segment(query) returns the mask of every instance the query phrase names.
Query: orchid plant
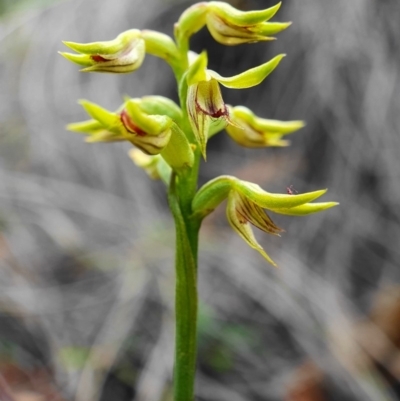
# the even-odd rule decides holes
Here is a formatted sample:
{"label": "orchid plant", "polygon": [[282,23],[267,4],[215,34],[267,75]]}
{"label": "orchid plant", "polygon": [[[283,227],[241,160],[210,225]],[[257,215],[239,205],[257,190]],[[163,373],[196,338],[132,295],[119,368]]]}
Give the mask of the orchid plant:
{"label": "orchid plant", "polygon": [[169,205],[176,226],[176,331],[174,381],[174,401],[192,401],[194,397],[194,383],[196,359],[197,284],[198,237],[202,220],[222,202],[227,199],[226,213],[228,222],[250,247],[254,248],[272,265],[277,266],[254,237],[252,226],[277,236],[282,231],[265,211],[295,216],[301,216],[322,211],[335,206],[337,202],[312,202],[324,194],[326,189],[297,195],[293,192],[282,194],[269,193],[256,184],[244,181],[232,176],[222,176],[215,178],[198,189],[198,175],[201,158],[206,159],[207,140],[225,129],[229,136],[241,146],[253,148],[289,145],[284,137],[304,127],[302,121],[285,122],[261,118],[244,106],[232,106],[224,103],[219,85],[234,89],[250,88],[259,84],[278,66],[285,54],[280,54],[268,62],[231,77],[225,77],[207,68],[208,62],[207,53],[196,54],[188,49],[191,36],[206,26],[214,39],[221,44],[229,46],[272,40],[274,35],[289,27],[290,23],[269,22],[280,8],[280,3],[265,10],[242,12],[221,1],[199,2],[184,11],[174,27],[174,38],[156,31],[132,29],[122,33],[111,41],[87,43],[63,42],[76,53],[60,53],[65,58],[83,67],[82,72],[130,73],[140,68],[147,53],[162,58],[172,69],[176,78],[180,105],[165,97],[153,95],[140,98],[127,98],[114,113],[86,100],[80,102],[89,116],[89,120],[68,125],[68,130],[85,133],[87,142],[104,142],[127,141],[133,145],[130,156],[135,164],[146,171],[151,178],[160,179],[166,184]]}

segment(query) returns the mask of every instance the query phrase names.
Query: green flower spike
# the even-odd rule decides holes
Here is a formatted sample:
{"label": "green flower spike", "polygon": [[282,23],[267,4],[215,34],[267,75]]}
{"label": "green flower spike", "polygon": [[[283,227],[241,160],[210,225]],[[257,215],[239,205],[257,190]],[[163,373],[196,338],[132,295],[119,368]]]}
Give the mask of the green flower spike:
{"label": "green flower spike", "polygon": [[262,254],[266,260],[276,267],[275,263],[268,255],[257,241],[250,226],[253,225],[265,232],[278,236],[282,231],[262,209],[281,214],[300,216],[323,211],[339,204],[335,202],[310,203],[324,194],[327,190],[321,190],[297,195],[281,194],[273,194],[265,191],[259,186],[249,182],[243,181],[231,176],[220,176],[206,184],[198,191],[192,203],[193,214],[199,217],[204,217],[213,211],[224,199],[228,199],[226,214],[229,222],[233,229],[245,240],[248,245]]}
{"label": "green flower spike", "polygon": [[262,82],[278,65],[284,55],[279,55],[268,62],[257,67],[253,68],[233,77],[223,77],[214,71],[207,69],[207,54],[203,51],[191,65],[188,71],[186,78],[188,88],[187,101],[186,105],[191,126],[204,158],[206,157],[206,145],[211,125],[223,121],[227,124],[233,125],[240,129],[240,128],[230,117],[228,107],[224,102],[221,93],[219,85],[220,84],[228,88],[240,89],[255,86]]}
{"label": "green flower spike", "polygon": [[234,125],[229,125],[225,128],[227,132],[235,142],[242,146],[251,148],[268,147],[276,146],[277,147],[287,146],[291,143],[286,140],[282,139],[283,136],[294,132],[302,128],[305,124],[301,121],[291,121],[287,122],[265,119],[257,117],[250,109],[242,106],[237,106],[235,107],[229,107],[231,119],[234,123]]}
{"label": "green flower spike", "polygon": [[84,67],[81,71],[86,72],[124,73],[128,73],[137,70],[141,65],[145,56],[146,46],[140,30],[132,29],[122,33],[115,39],[110,41],[82,44],[71,42],[62,42],[67,46],[80,54],[58,52],[67,59],[75,63]]}
{"label": "green flower spike", "polygon": [[175,122],[167,115],[148,114],[145,110],[151,110],[163,108],[163,104],[171,107],[170,112],[174,115],[179,112],[172,105],[173,101],[159,101],[158,97],[145,97],[144,100],[138,99],[129,99],[124,103],[119,112],[113,113],[93,103],[84,100],[80,102],[86,111],[93,119],[85,122],[71,124],[66,127],[73,131],[80,131],[90,136],[88,142],[128,141],[148,155],[155,155],[160,154],[169,165],[178,172],[182,169],[192,166],[194,160],[193,151],[186,137]]}
{"label": "green flower spike", "polygon": [[208,11],[206,17],[206,21],[207,27],[210,33],[216,41],[224,45],[236,45],[246,43],[251,43],[261,41],[275,40],[272,36],[282,31],[291,25],[290,21],[285,23],[271,22],[266,22],[274,16],[280,7],[281,3],[264,10],[244,12],[238,10],[224,2],[213,1],[208,4]]}

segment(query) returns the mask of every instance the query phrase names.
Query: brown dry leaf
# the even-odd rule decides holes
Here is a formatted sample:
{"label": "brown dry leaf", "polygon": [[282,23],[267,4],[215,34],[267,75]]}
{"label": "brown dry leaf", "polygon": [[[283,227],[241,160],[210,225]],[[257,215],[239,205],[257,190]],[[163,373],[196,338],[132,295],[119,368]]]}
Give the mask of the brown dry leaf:
{"label": "brown dry leaf", "polygon": [[54,379],[49,371],[45,369],[24,369],[12,363],[5,363],[0,365],[0,374],[8,393],[12,396],[14,401],[65,401],[57,389],[54,383]]}
{"label": "brown dry leaf", "polygon": [[373,304],[372,309],[370,314],[371,320],[388,338],[398,349],[400,346],[400,286],[391,286],[383,288],[379,291]]}
{"label": "brown dry leaf", "polygon": [[17,391],[12,393],[15,401],[47,401],[45,397],[35,392],[27,391]]}
{"label": "brown dry leaf", "polygon": [[307,361],[298,368],[297,368],[287,387],[286,395],[284,399],[286,401],[327,401],[323,387],[324,373],[311,361]]}

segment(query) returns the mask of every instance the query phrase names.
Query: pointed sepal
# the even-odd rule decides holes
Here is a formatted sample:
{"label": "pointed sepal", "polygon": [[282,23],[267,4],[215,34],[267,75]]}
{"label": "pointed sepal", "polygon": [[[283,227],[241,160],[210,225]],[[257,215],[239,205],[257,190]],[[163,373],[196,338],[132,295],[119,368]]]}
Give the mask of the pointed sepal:
{"label": "pointed sepal", "polygon": [[201,152],[204,158],[206,158],[206,146],[210,130],[210,127],[218,121],[225,124],[229,122],[229,112],[227,107],[223,100],[221,92],[217,81],[213,79],[206,81],[201,81],[196,84],[190,85],[188,89],[187,102],[187,109],[191,126],[195,137],[200,147]]}
{"label": "pointed sepal", "polygon": [[286,209],[287,208],[276,209],[278,210],[272,210],[280,214],[295,216],[303,216],[323,211],[339,205],[339,202],[319,202],[314,203],[309,203],[294,207]]}
{"label": "pointed sepal", "polygon": [[207,27],[210,33],[216,41],[222,44],[230,46],[246,43],[252,43],[260,41],[266,41],[275,39],[272,35],[279,33],[288,27],[292,23],[288,22],[284,23],[266,22],[273,17],[280,7],[280,3],[273,7],[263,10],[244,12],[238,10],[226,3],[222,2],[210,2],[206,19]]}
{"label": "pointed sepal", "polygon": [[244,12],[239,10],[224,2],[212,1],[208,3],[210,12],[216,14],[231,24],[244,27],[248,26],[252,26],[270,20],[277,13],[281,6],[281,2],[267,9],[261,10],[250,11]]}
{"label": "pointed sepal", "polygon": [[222,85],[229,88],[239,89],[248,88],[255,86],[261,83],[268,75],[272,73],[274,69],[278,66],[280,62],[285,56],[285,54],[282,54],[275,57],[271,60],[257,67],[252,68],[240,74],[230,77],[223,77],[219,74],[214,71],[210,70],[208,71],[211,77],[218,81]]}
{"label": "pointed sepal", "polygon": [[311,202],[326,193],[326,189],[300,194],[293,195],[289,194],[277,194],[268,192],[262,189],[259,185],[238,179],[235,184],[236,189],[255,203],[261,207],[267,209],[280,213],[280,209],[289,209]]}
{"label": "pointed sepal", "polygon": [[[255,238],[249,219],[241,213],[243,208],[246,207],[242,203],[243,198],[235,192],[231,191],[229,195],[227,205],[226,214],[228,221],[231,226],[244,240],[250,247],[256,250],[271,264],[276,267],[276,263],[272,260]],[[258,217],[262,222],[262,217]],[[278,231],[278,227],[274,226]]]}
{"label": "pointed sepal", "polygon": [[78,103],[84,108],[88,115],[98,122],[102,127],[111,131],[115,131],[116,133],[120,132],[121,124],[119,116],[115,113],[111,112],[92,102],[85,100],[79,100]]}
{"label": "pointed sepal", "polygon": [[261,118],[255,115],[251,110],[246,107],[240,106],[229,107],[231,121],[236,125],[227,125],[226,130],[233,140],[242,146],[251,148],[268,147],[277,147],[288,146],[290,142],[281,138],[285,135],[290,134],[306,126],[303,121],[290,121],[286,122]]}
{"label": "pointed sepal", "polygon": [[198,57],[193,57],[194,60],[190,66],[187,73],[186,77],[187,85],[190,86],[199,82],[209,80],[209,78],[207,74],[207,70],[208,60],[207,52],[203,51],[203,52],[196,56]]}

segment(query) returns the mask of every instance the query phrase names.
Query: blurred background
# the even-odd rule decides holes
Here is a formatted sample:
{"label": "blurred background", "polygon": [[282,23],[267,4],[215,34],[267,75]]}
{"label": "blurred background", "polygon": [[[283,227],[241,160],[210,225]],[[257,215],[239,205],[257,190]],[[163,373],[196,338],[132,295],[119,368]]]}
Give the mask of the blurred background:
{"label": "blurred background", "polygon": [[[286,231],[280,239],[260,232],[257,238],[281,269],[273,269],[227,226],[223,205],[205,220],[202,228],[199,277],[200,299],[197,401],[265,401],[400,400],[400,273],[399,266],[400,210],[400,95],[399,64],[400,10],[397,0],[285,0],[275,20],[295,22],[276,42],[228,47],[215,43],[204,28],[191,41],[194,51],[208,50],[211,68],[228,77],[266,61],[281,52],[288,54],[277,70],[258,87],[240,91],[222,90],[226,103],[250,106],[257,115],[283,120],[304,119],[308,126],[292,136],[290,148],[252,150],[239,147],[223,132],[209,141],[208,160],[201,168],[201,184],[222,173],[255,182],[268,191],[284,193],[291,184],[299,193],[329,187],[325,200],[341,202],[340,206],[324,213],[302,218],[273,216],[276,223]],[[151,28],[172,35],[172,25],[193,1],[163,0],[0,0],[0,401],[170,401],[173,358],[173,307],[174,285],[172,221],[167,209],[164,184],[150,180],[128,157],[129,144],[85,144],[82,136],[65,131],[66,123],[87,119],[77,100],[85,98],[112,110],[121,105],[123,95],[137,97],[156,93],[178,99],[171,70],[158,59],[147,57],[140,71],[124,76],[84,74],[56,53],[65,50],[61,40],[86,42],[111,39],[128,28]],[[275,0],[231,0],[231,4],[243,10],[266,8],[275,4]]]}

